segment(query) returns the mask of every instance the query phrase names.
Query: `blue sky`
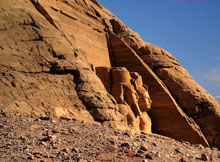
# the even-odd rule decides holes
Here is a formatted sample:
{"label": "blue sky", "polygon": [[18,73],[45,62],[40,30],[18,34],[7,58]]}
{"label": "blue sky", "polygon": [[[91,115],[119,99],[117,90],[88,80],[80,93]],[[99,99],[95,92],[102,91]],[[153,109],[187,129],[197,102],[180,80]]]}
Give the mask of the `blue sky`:
{"label": "blue sky", "polygon": [[134,31],[139,33],[142,39],[147,42],[157,45],[168,51],[177,58],[183,66],[191,75],[191,76],[220,102],[220,0],[135,0],[99,0],[102,4],[112,12]]}

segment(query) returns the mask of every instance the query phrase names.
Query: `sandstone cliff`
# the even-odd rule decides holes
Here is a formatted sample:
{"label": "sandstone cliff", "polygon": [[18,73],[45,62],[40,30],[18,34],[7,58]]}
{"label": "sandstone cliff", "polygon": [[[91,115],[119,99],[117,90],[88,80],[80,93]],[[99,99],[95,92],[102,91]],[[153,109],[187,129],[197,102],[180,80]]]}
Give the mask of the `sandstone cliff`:
{"label": "sandstone cliff", "polygon": [[107,125],[117,126],[121,128],[126,127],[123,116],[119,111],[118,105],[114,98],[107,91],[95,72],[95,67],[101,66],[110,67],[125,67],[131,72],[137,72],[142,76],[144,84],[148,85],[149,89],[149,93],[152,100],[152,106],[149,114],[152,121],[152,126],[153,132],[174,138],[178,140],[186,140],[192,143],[201,143],[208,146],[206,139],[210,145],[220,147],[220,111],[219,106],[215,99],[196,83],[173,56],[161,48],[151,44],[143,42],[139,35],[128,28],[108,10],[95,0],[50,0],[46,1],[42,0],[12,0],[8,1],[0,0],[0,70],[1,68],[0,77],[0,107],[2,112],[25,115],[55,116],[73,118],[90,122],[100,122]]}

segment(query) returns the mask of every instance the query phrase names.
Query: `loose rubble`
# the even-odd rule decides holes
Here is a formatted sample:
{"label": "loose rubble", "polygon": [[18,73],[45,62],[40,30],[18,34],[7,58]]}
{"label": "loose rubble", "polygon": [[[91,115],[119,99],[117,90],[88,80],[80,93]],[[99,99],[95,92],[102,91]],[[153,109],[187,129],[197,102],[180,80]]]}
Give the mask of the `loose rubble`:
{"label": "loose rubble", "polygon": [[216,162],[220,161],[220,151],[215,148],[207,148],[200,145],[191,145],[187,142],[180,142],[159,136],[136,134],[131,130],[119,130],[111,128],[103,127],[99,125],[62,118],[55,118],[25,117],[13,116],[1,114],[0,117],[0,162],[17,161],[38,161],[45,162],[49,161],[82,162],[144,162],[188,162],[207,161]]}

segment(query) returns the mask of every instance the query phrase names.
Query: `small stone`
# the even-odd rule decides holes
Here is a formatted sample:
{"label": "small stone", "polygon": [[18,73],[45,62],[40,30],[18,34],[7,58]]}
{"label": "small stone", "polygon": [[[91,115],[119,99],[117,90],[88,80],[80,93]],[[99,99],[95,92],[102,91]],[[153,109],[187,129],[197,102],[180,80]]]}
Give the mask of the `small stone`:
{"label": "small stone", "polygon": [[138,152],[138,154],[144,154],[146,152],[143,150],[139,149]]}
{"label": "small stone", "polygon": [[53,134],[51,130],[48,130],[47,133],[48,136],[52,136]]}
{"label": "small stone", "polygon": [[178,149],[175,149],[176,154],[177,153],[181,153],[182,152]]}
{"label": "small stone", "polygon": [[204,147],[203,145],[199,144],[198,145],[194,145],[197,147],[201,149],[205,148]]}
{"label": "small stone", "polygon": [[110,152],[114,152],[116,149],[117,151],[117,147],[111,145],[107,145],[105,148],[105,150],[109,151]]}
{"label": "small stone", "polygon": [[32,156],[27,157],[28,160],[34,160],[34,157]]}
{"label": "small stone", "polygon": [[50,140],[51,142],[56,140],[56,136],[54,135],[49,135],[48,138],[49,142]]}
{"label": "small stone", "polygon": [[116,136],[113,136],[109,137],[109,142],[114,145],[116,145],[118,142],[118,137]]}
{"label": "small stone", "polygon": [[155,156],[157,157],[161,157],[160,153],[158,151]]}
{"label": "small stone", "polygon": [[141,134],[140,137],[141,138],[146,138],[146,135]]}
{"label": "small stone", "polygon": [[56,120],[53,120],[50,122],[55,123],[56,123]]}
{"label": "small stone", "polygon": [[140,149],[144,151],[148,151],[148,150],[147,146],[143,144],[143,145],[140,146]]}
{"label": "small stone", "polygon": [[120,145],[122,146],[120,147],[130,147],[130,144],[128,143],[124,143]]}
{"label": "small stone", "polygon": [[149,161],[145,159],[146,160],[141,161],[144,162],[149,162]]}
{"label": "small stone", "polygon": [[145,137],[143,140],[144,141],[148,141]]}
{"label": "small stone", "polygon": [[132,135],[130,131],[128,130],[126,130],[126,132],[124,134],[130,137]]}
{"label": "small stone", "polygon": [[87,162],[87,160],[81,159],[80,158],[79,162]]}
{"label": "small stone", "polygon": [[40,142],[45,146],[47,146],[47,143],[45,142]]}
{"label": "small stone", "polygon": [[80,149],[78,148],[72,148],[72,152],[74,152],[79,153],[80,151]]}
{"label": "small stone", "polygon": [[210,148],[215,151],[218,151],[218,148],[214,147]]}
{"label": "small stone", "polygon": [[157,145],[157,144],[153,142],[152,145],[156,147]]}
{"label": "small stone", "polygon": [[201,155],[201,160],[206,161],[208,161],[208,159],[206,155],[204,154]]}
{"label": "small stone", "polygon": [[182,157],[180,160],[180,162],[188,162],[188,159],[186,157]]}
{"label": "small stone", "polygon": [[151,155],[147,154],[145,154],[145,158],[152,160],[153,158]]}
{"label": "small stone", "polygon": [[70,148],[65,148],[63,151],[67,153],[71,153],[71,152]]}
{"label": "small stone", "polygon": [[169,158],[170,158],[170,155],[167,154],[166,157]]}

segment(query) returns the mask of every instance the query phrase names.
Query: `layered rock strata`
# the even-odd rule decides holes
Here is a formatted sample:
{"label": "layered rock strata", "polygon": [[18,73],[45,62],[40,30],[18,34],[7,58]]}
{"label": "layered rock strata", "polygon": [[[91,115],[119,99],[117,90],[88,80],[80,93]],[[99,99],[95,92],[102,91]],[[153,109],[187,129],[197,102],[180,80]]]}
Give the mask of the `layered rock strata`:
{"label": "layered rock strata", "polygon": [[2,112],[6,113],[26,115],[55,116],[73,118],[90,122],[98,121],[103,122],[119,122],[123,121],[123,117],[119,112],[118,106],[113,97],[108,94],[100,80],[93,71],[75,42],[75,36],[64,33],[62,28],[51,20],[43,6],[36,2],[36,5],[33,1],[13,0],[11,1],[0,1],[0,23],[1,21],[0,30],[0,47],[1,52],[0,59],[0,93],[1,99],[0,104]]}

